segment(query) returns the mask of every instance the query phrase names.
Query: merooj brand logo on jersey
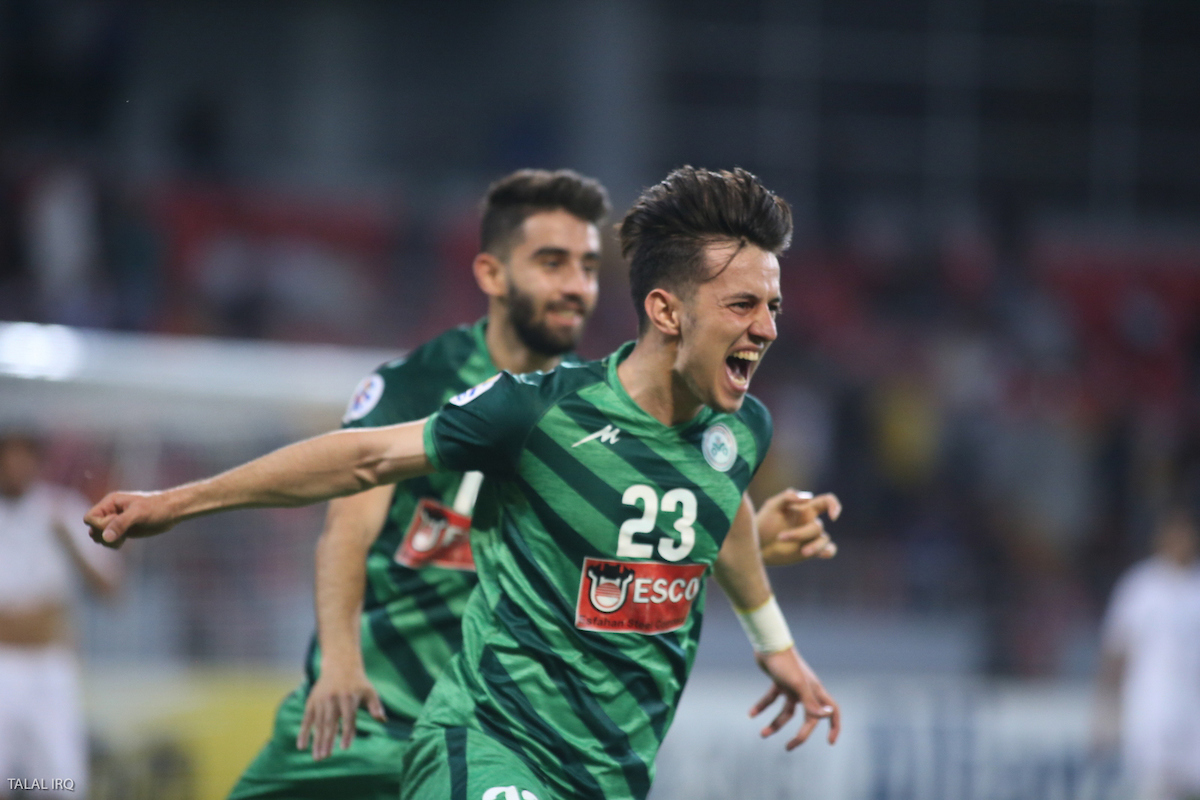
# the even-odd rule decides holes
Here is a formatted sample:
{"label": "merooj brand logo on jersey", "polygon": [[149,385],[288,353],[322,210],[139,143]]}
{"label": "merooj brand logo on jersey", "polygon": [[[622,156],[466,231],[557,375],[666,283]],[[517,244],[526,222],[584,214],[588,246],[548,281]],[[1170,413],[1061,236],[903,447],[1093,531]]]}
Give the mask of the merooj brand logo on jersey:
{"label": "merooj brand logo on jersey", "polygon": [[576,627],[585,630],[654,634],[677,630],[685,624],[693,602],[700,590],[705,566],[700,564],[671,564],[653,561],[615,561],[587,558],[584,563],[576,612]]}
{"label": "merooj brand logo on jersey", "polygon": [[394,557],[396,562],[413,569],[431,566],[474,572],[475,567],[469,541],[471,517],[460,513],[430,498],[422,498],[419,502],[404,538]]}
{"label": "merooj brand logo on jersey", "polygon": [[597,439],[603,443],[611,444],[616,443],[619,439],[620,429],[610,424],[597,431],[582,438],[571,446],[577,447],[587,442]]}

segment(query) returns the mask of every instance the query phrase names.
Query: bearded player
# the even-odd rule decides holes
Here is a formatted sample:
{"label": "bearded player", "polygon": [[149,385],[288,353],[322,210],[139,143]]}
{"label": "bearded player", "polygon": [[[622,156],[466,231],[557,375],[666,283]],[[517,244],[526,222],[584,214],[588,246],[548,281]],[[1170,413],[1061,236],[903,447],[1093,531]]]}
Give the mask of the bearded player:
{"label": "bearded player", "polygon": [[[467,535],[481,474],[441,472],[332,501],[318,549],[316,587],[318,631],[306,660],[305,682],[281,704],[272,737],[235,786],[231,800],[345,796],[395,798],[399,790],[399,768],[412,725],[436,677],[461,644],[461,618],[468,594],[477,582]],[[451,330],[365,379],[354,394],[344,420],[345,427],[376,427],[425,418],[453,396],[503,370],[516,373],[553,369],[575,346],[596,301],[600,240],[598,226],[609,208],[600,184],[569,171],[521,170],[490,186],[482,207],[481,251],[473,265],[476,281],[489,299],[488,317],[472,326]],[[818,513],[840,511],[831,495],[813,500],[788,491],[769,499],[758,516],[768,563],[790,563],[814,555],[831,557],[837,551],[824,532]]]}
{"label": "bearded player", "polygon": [[[427,699],[405,758],[402,797],[643,798],[650,789],[654,756],[672,718],[697,646],[706,575],[713,574],[736,608],[772,687],[751,711],[756,715],[782,696],[783,708],[762,734],[778,732],[802,705],[805,721],[787,747],[799,746],[826,717],[833,743],[840,729],[838,708],[796,650],[763,570],[753,509],[744,491],[769,446],[771,427],[766,409],[746,394],[754,372],[776,335],[774,318],[780,304],[778,256],[791,240],[791,218],[788,206],[744,170],[718,173],[684,167],[644,193],[621,225],[622,251],[631,257],[631,284],[640,320],[639,337],[602,361],[519,377],[504,372],[457,396],[427,419],[381,428],[334,432],[290,446],[212,478],[151,494],[112,493],[88,513],[94,537],[112,547],[124,538],[157,535],[185,518],[236,508],[306,504],[444,470],[481,470],[489,477],[475,515],[472,547],[480,581],[463,615],[463,648],[450,662]],[[604,584],[605,576],[631,569],[620,587]]]}

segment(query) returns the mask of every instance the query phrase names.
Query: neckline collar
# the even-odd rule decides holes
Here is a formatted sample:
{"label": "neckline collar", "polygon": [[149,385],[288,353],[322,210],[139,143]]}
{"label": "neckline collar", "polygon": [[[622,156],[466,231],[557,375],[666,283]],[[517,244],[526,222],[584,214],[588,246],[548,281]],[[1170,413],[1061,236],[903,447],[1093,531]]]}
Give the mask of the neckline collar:
{"label": "neckline collar", "polygon": [[697,428],[708,425],[718,413],[706,405],[691,419],[674,425],[667,425],[656,418],[640,406],[631,396],[621,382],[618,373],[618,367],[630,354],[637,343],[629,340],[607,357],[607,368],[606,381],[619,400],[636,416],[643,422],[658,430],[670,432],[683,436]]}

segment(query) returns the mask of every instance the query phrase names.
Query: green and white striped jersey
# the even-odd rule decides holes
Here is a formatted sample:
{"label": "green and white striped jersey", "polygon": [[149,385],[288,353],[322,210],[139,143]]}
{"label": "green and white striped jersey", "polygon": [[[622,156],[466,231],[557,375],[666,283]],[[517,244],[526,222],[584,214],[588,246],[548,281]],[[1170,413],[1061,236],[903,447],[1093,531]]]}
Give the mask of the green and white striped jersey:
{"label": "green and white striped jersey", "polygon": [[508,745],[564,797],[645,798],[653,778],[653,759],[670,723],[696,652],[704,603],[704,585],[748,485],[765,454],[772,434],[769,413],[755,398],[747,397],[740,411],[728,415],[705,408],[690,422],[669,428],[649,415],[630,398],[617,377],[617,366],[633,348],[629,343],[604,360],[518,377],[503,373],[451,399],[427,424],[426,453],[439,469],[482,471],[488,478],[477,503],[472,544],[481,586],[470,598],[463,622],[463,652],[453,659],[430,695],[418,725],[475,728]]}
{"label": "green and white striped jersey", "polygon": [[[357,725],[361,732],[385,733],[395,738],[407,738],[425,699],[446,663],[461,646],[461,616],[476,579],[468,539],[472,509],[481,476],[443,471],[397,484],[385,525],[369,551],[366,567],[366,587],[361,618],[361,640],[366,674],[380,694],[389,722],[383,727],[364,712],[358,714]],[[447,400],[496,373],[484,341],[485,319],[472,326],[452,329],[412,351],[407,357],[384,365],[359,385],[343,419],[344,427],[377,427],[421,419],[438,409]],[[309,688],[319,676],[321,655],[315,635],[307,659],[306,677]]]}

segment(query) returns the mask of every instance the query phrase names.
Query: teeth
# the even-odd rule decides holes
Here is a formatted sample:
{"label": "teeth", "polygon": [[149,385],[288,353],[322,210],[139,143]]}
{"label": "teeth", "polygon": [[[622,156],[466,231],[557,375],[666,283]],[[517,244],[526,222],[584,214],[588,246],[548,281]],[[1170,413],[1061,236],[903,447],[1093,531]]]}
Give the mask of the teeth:
{"label": "teeth", "polygon": [[760,353],[757,351],[740,351],[732,354],[733,357],[753,362],[760,360]]}

